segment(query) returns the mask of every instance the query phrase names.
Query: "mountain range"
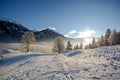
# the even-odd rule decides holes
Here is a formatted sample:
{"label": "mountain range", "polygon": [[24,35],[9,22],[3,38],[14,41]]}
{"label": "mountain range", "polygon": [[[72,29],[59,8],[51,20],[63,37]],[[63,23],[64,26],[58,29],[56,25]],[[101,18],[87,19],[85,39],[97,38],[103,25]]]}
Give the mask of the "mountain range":
{"label": "mountain range", "polygon": [[10,20],[0,20],[0,42],[20,42],[21,40],[21,38],[24,33],[24,32],[28,31],[32,31],[35,35],[36,40],[37,42],[45,40],[49,40],[53,39],[58,36],[63,36],[61,37],[65,38],[63,35],[49,28],[46,28],[40,31],[30,30],[22,25],[14,21]]}

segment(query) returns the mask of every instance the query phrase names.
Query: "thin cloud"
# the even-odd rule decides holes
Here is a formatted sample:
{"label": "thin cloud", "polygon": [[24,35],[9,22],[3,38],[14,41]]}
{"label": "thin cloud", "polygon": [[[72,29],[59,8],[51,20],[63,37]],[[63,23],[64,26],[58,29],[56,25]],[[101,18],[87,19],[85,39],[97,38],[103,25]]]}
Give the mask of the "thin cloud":
{"label": "thin cloud", "polygon": [[69,33],[63,36],[68,37],[69,37],[74,34],[78,32],[76,30],[72,30],[68,32]]}
{"label": "thin cloud", "polygon": [[[86,38],[96,36],[96,32],[97,33],[95,30],[90,30],[80,31],[72,30],[68,32],[69,33],[63,36],[75,38]],[[73,37],[73,35],[74,35],[74,36]]]}
{"label": "thin cloud", "polygon": [[85,30],[87,31],[78,32],[78,35],[75,36],[75,38],[85,38],[92,37],[96,35],[96,31],[92,30]]}
{"label": "thin cloud", "polygon": [[69,35],[64,35],[65,37],[69,37]]}
{"label": "thin cloud", "polygon": [[72,30],[67,34],[71,35],[77,32],[76,30]]}

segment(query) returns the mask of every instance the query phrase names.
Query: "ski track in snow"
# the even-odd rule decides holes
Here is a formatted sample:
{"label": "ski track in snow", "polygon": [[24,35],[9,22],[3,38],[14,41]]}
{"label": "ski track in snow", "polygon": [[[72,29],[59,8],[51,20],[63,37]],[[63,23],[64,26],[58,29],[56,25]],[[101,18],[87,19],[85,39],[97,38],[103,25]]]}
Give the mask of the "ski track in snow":
{"label": "ski track in snow", "polygon": [[0,80],[119,80],[120,78],[120,45],[117,46],[105,47],[103,47],[94,49],[82,50],[77,50],[75,51],[62,54],[43,54],[31,52],[27,53],[22,53],[18,52],[18,53],[11,52],[3,55],[4,57],[5,58],[1,61],[0,62]]}

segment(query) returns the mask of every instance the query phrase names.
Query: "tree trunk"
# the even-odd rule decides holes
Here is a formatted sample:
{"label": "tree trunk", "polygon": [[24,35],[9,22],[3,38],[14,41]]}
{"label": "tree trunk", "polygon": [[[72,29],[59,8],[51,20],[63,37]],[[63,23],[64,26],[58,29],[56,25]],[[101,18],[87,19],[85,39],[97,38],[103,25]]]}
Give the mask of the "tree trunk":
{"label": "tree trunk", "polygon": [[28,45],[26,49],[28,50],[25,52],[29,52],[29,46]]}
{"label": "tree trunk", "polygon": [[59,45],[59,49],[58,52],[60,53],[61,52],[60,47]]}

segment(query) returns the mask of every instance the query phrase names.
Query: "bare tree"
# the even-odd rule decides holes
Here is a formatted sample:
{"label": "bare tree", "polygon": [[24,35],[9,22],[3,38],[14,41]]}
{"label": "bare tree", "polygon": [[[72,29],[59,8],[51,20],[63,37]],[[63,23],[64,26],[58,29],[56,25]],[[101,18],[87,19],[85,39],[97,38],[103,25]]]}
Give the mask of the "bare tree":
{"label": "bare tree", "polygon": [[35,41],[35,37],[33,32],[29,31],[27,32],[25,32],[22,37],[22,42],[25,46],[26,52],[29,52],[29,48],[30,44],[31,44]]}
{"label": "bare tree", "polygon": [[62,37],[61,36],[57,36],[59,37],[56,37],[54,43],[52,51],[54,52],[58,52],[59,53],[63,51],[64,51],[64,42]]}

